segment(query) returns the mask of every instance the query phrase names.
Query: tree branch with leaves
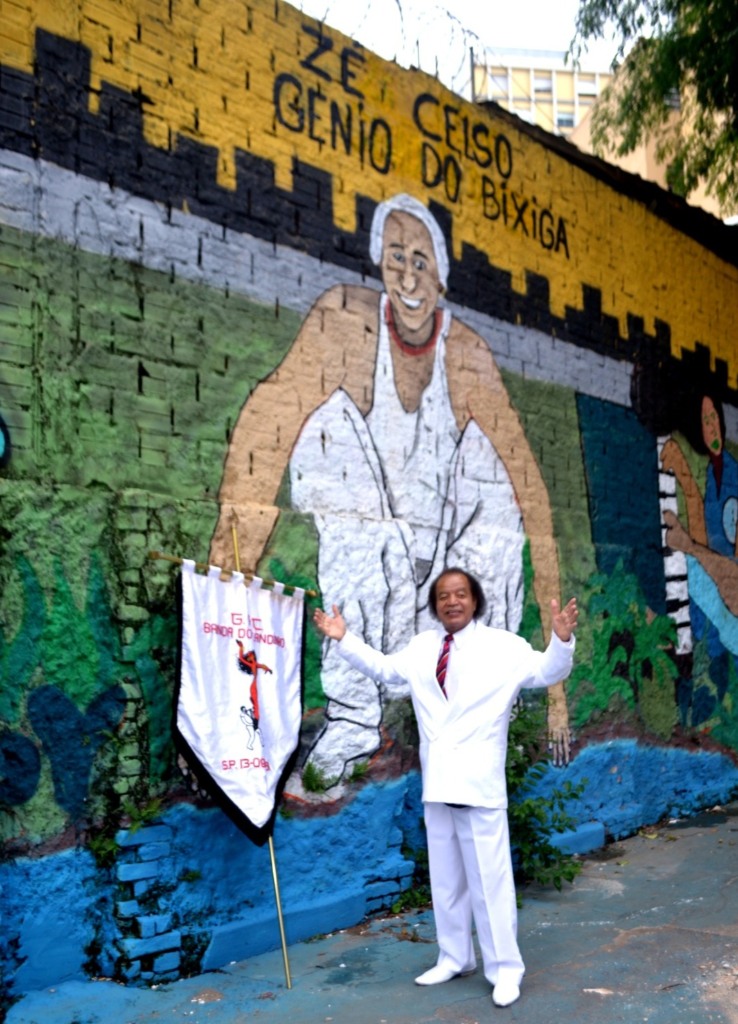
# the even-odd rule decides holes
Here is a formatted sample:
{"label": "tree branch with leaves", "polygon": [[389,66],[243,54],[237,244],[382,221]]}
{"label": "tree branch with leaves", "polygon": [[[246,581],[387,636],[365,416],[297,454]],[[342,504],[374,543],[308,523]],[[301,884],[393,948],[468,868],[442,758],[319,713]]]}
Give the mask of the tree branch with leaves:
{"label": "tree branch with leaves", "polygon": [[686,196],[702,183],[726,212],[738,206],[738,20],[735,0],[581,0],[569,56],[578,64],[590,41],[615,35],[617,74],[598,99],[592,118],[592,138],[596,153],[626,155],[645,142],[654,141],[658,159],[666,165],[668,186],[675,193]]}

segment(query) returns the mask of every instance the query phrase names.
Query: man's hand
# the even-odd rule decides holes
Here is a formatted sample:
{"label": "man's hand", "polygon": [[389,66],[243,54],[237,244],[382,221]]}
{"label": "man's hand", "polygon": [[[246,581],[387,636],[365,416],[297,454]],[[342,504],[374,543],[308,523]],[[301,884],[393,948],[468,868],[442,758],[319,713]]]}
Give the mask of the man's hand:
{"label": "man's hand", "polygon": [[576,598],[572,598],[563,609],[559,609],[559,603],[554,599],[551,602],[552,621],[553,631],[562,642],[568,642],[576,629],[578,618],[578,611]]}
{"label": "man's hand", "polygon": [[316,609],[313,618],[315,625],[323,634],[331,639],[339,641],[343,638],[347,630],[346,624],[336,604],[332,605],[333,615],[329,615],[321,609]]}

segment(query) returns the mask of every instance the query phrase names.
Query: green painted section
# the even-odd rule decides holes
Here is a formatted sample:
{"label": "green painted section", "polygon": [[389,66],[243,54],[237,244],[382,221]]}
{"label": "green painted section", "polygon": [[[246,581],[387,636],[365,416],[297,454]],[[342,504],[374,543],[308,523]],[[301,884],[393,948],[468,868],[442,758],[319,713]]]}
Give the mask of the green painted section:
{"label": "green painted section", "polygon": [[[267,578],[282,580],[286,583],[312,590],[317,589],[319,540],[313,517],[290,509],[291,501],[289,477],[289,470],[285,470],[276,502],[283,509],[258,569]],[[306,710],[323,707],[326,701],[321,682],[321,663],[322,639],[312,624],[312,611],[323,603],[319,593],[318,597],[306,597],[307,620],[306,624],[303,668],[304,672],[304,706]]]}
{"label": "green painted section", "polygon": [[[256,304],[243,297],[118,260],[86,253],[50,239],[30,236],[3,226],[0,230],[0,260],[13,313],[3,338],[15,350],[14,396],[22,392],[31,412],[25,432],[21,423],[15,432],[19,439],[7,476],[28,481],[52,480],[74,486],[116,490],[138,488],[180,499],[212,500],[217,494],[229,433],[250,390],[281,361],[299,328],[300,317],[282,306],[274,308]],[[0,383],[0,404],[9,408]]]}
{"label": "green painted section", "polygon": [[93,620],[99,627],[101,618],[105,617],[110,625],[109,607],[101,605],[79,609],[75,602],[61,567],[58,562],[55,567],[54,589],[40,646],[41,661],[45,680],[58,686],[78,708],[85,709],[110,680],[103,683],[103,678],[112,663],[111,647],[114,652],[118,646],[117,634],[109,630],[104,636],[93,629]]}
{"label": "green painted section", "polygon": [[[580,433],[574,392],[559,385],[527,380],[503,370],[502,375],[512,403],[518,414],[549,494],[554,532],[558,548],[562,600],[577,595],[581,608],[586,609],[589,581],[596,568],[595,553],[591,538],[587,492],[581,449]],[[586,616],[582,616],[577,637],[578,659],[588,660],[592,650],[591,626]]]}
{"label": "green painted section", "polygon": [[[28,709],[48,739],[55,727],[45,714],[49,700],[69,717],[70,727],[113,687],[124,681],[129,699],[124,725],[96,753],[87,796],[88,814],[104,816],[122,801],[147,799],[177,778],[171,732],[177,634],[175,574],[172,565],[148,560],[150,549],[205,559],[217,514],[217,494],[230,431],[250,390],[280,363],[299,326],[300,318],[285,308],[268,308],[235,295],[115,259],[95,255],[3,226],[0,230],[0,264],[3,268],[3,337],[14,364],[0,375],[0,404],[12,427],[14,457],[0,482],[0,606],[0,715],[6,729],[31,741],[40,754],[40,772],[34,794],[4,821],[3,837],[26,836],[37,842],[57,834],[69,822],[57,799],[71,806],[77,799],[69,771],[81,771],[71,752],[65,768],[34,732]],[[299,540],[286,542],[279,558],[295,582],[314,586],[302,530]],[[314,693],[322,693],[313,650]]]}
{"label": "green painted section", "polygon": [[46,613],[42,592],[33,569],[26,559],[18,557],[17,573],[22,589],[22,596],[15,608],[8,602],[3,601],[6,611],[4,618],[5,623],[20,620],[20,626],[12,639],[8,639],[4,628],[0,626],[0,678],[3,682],[0,692],[0,719],[8,725],[15,725],[19,720],[23,693],[28,686],[38,662],[39,654],[38,646],[44,629]]}
{"label": "green painted section", "polygon": [[145,708],[145,728],[147,747],[141,752],[147,759],[149,786],[156,793],[162,784],[171,779],[174,769],[175,755],[172,728],[173,705],[176,677],[176,658],[179,639],[176,616],[170,612],[167,616],[155,615],[145,622],[128,648],[127,656],[134,664]]}
{"label": "green painted section", "polygon": [[591,660],[578,659],[567,685],[573,723],[578,728],[591,724],[617,721],[621,727],[629,722],[639,729],[665,740],[669,739],[677,722],[677,710],[674,697],[677,668],[670,652],[676,640],[675,625],[669,617],[650,613],[637,579],[633,574],[625,572],[620,563],[612,575],[595,574],[590,581],[591,589],[585,609],[592,622],[594,647]]}

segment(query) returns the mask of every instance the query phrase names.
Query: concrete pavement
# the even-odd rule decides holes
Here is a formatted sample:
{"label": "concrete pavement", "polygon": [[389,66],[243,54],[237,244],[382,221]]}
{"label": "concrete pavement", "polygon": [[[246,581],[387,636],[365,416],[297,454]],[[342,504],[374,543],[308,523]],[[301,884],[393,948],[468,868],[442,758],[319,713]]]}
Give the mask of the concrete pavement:
{"label": "concrete pavement", "polygon": [[140,1024],[187,1021],[193,1024],[233,1024],[244,1021],[272,1024],[475,1024],[496,1020],[519,1024],[551,1022],[611,1024],[738,1024],[738,803],[687,819],[663,824],[585,856],[581,875],[561,892],[531,887],[524,890],[519,924],[520,942],[527,969],[520,1000],[508,1009],[495,1008],[482,972],[432,988],[415,987],[412,979],[436,961],[432,911],[413,911],[398,917],[375,917],[349,930],[288,947],[292,989],[287,989],[281,950],[264,954],[211,973],[153,989],[126,988],[108,981],[74,982],[26,996],[9,1011],[7,1024]]}

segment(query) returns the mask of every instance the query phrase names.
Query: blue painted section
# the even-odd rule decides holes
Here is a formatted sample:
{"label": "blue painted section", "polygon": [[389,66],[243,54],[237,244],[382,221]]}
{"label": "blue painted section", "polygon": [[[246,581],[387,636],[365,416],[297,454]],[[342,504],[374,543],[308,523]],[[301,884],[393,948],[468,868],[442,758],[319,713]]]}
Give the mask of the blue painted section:
{"label": "blue painted section", "polygon": [[653,435],[643,427],[632,410],[578,393],[576,398],[588,493],[590,520],[597,564],[600,571],[611,575],[618,561],[622,560],[625,570],[636,575],[649,605],[656,613],[665,613],[665,586],[659,514],[657,450]]}
{"label": "blue painted section", "polygon": [[172,835],[171,829],[164,825],[152,825],[133,830],[120,830],[116,835],[116,842],[120,848],[138,847],[146,845],[166,846],[168,850]]}
{"label": "blue painted section", "polygon": [[414,771],[405,776],[407,787],[404,805],[399,818],[399,824],[404,837],[405,846],[410,850],[425,850],[427,844],[424,820],[424,813],[422,799],[422,780],[418,771]]}
{"label": "blue painted section", "polygon": [[[418,773],[412,773],[400,779],[362,788],[351,802],[329,817],[278,819],[273,836],[287,942],[293,943],[317,934],[352,926],[364,918],[379,895],[389,900],[410,886],[415,862],[402,854],[403,845],[412,845],[404,832],[405,825],[415,830],[411,841],[426,846],[418,823],[423,819]],[[255,848],[216,811],[201,813],[182,805],[166,818],[175,835],[173,846],[179,855],[187,850],[187,870],[201,872],[197,887],[179,886],[171,901],[187,921],[189,901],[197,900],[202,908],[202,889],[207,890],[208,921],[213,934],[202,965],[208,969],[279,947],[280,941],[268,848]],[[192,855],[197,851],[204,857],[199,863]],[[175,876],[183,873],[175,867]]]}
{"label": "blue painted section", "polygon": [[51,763],[56,803],[76,821],[85,814],[90,776],[96,754],[120,721],[125,709],[126,697],[123,686],[113,685],[92,699],[85,711],[80,710],[71,699],[55,685],[45,685],[31,690],[27,700],[27,710],[30,722],[36,735],[40,740]]}
{"label": "blue painted section", "polygon": [[[367,912],[367,900],[374,896],[373,886],[393,881],[395,894],[410,886],[415,862],[403,855],[403,821],[422,818],[417,776],[413,773],[403,778],[365,786],[338,812],[314,818],[278,818],[273,836],[283,911],[295,941],[310,934],[358,923]],[[205,932],[228,924],[234,942],[257,953],[278,947],[280,943],[268,846],[256,847],[217,809],[199,811],[188,805],[179,805],[165,816],[173,832],[170,881],[176,883],[170,906],[194,931],[200,921]],[[297,922],[300,915],[320,917],[321,926]],[[218,959],[220,943],[209,952],[210,959]],[[249,929],[248,939],[241,935],[241,925]]]}
{"label": "blue painted section", "polygon": [[[358,924],[366,915],[366,897],[361,891],[351,894],[344,891],[317,901],[307,896],[301,903],[291,907],[283,907],[283,917],[287,943],[291,944]],[[214,928],[211,942],[203,958],[202,970],[210,970],[222,967],[231,962],[245,959],[280,946],[280,939],[273,899],[271,907],[251,916],[245,920],[239,920]]]}
{"label": "blue painted section", "polygon": [[[17,994],[88,976],[83,965],[88,958],[87,949],[101,929],[112,928],[111,894],[100,879],[93,857],[87,851],[75,849],[41,859],[22,858],[0,865],[0,891],[3,905],[0,950],[12,993]],[[17,951],[9,952],[17,943]]]}
{"label": "blue painted section", "polygon": [[555,834],[550,837],[550,844],[567,855],[584,854],[603,847],[606,842],[606,835],[604,826],[598,822],[588,822],[580,825],[575,829]]}
{"label": "blue painted section", "polygon": [[149,938],[130,938],[122,940],[120,944],[123,951],[131,958],[138,958],[181,948],[181,934],[177,930],[163,935],[155,935]]}
{"label": "blue painted section", "polygon": [[11,442],[10,433],[4,420],[0,416],[0,469],[4,469],[9,464],[11,456]]}
{"label": "blue painted section", "polygon": [[181,959],[178,952],[170,952],[156,958],[155,963],[155,970],[158,975],[167,972],[171,972],[171,980],[176,980],[178,976],[178,970]]}
{"label": "blue painted section", "polygon": [[[176,970],[182,950],[174,948],[186,934],[207,942],[202,969],[218,968],[229,962],[279,948],[280,942],[268,846],[255,847],[219,810],[180,805],[165,813],[161,837],[152,831],[150,841],[171,843],[169,854],[161,858],[155,884],[161,893],[155,913],[117,893],[120,919],[138,918],[139,936],[122,948],[156,957],[154,970]],[[388,903],[412,882],[414,862],[403,850],[425,848],[418,775],[413,772],[399,779],[363,786],[346,805],[311,818],[278,818],[273,839],[288,943],[356,924],[370,911]],[[3,903],[0,948],[14,996],[85,976],[86,949],[94,939],[102,942],[101,974],[112,974],[121,939],[113,909],[114,885],[98,873],[89,852],[74,850],[36,860],[21,859],[0,866],[0,891]],[[586,779],[584,796],[569,807],[578,827],[556,839],[569,852],[586,852],[668,816],[681,817],[718,803],[726,803],[738,789],[738,768],[723,754],[641,746],[632,740],[616,740],[584,748],[567,768],[549,768],[533,791],[545,795],[568,781],[575,785]],[[120,865],[141,846],[142,831],[127,837]],[[138,959],[127,972],[131,982],[154,976],[142,970]],[[176,930],[162,934],[171,922]]]}
{"label": "blue painted section", "polygon": [[[738,657],[738,619],[726,606],[716,583],[693,556],[687,557],[688,589],[691,600],[696,603],[715,629],[722,645],[734,655]],[[719,656],[720,651],[710,652],[713,657]]]}
{"label": "blue painted section", "polygon": [[738,790],[738,768],[726,755],[704,751],[690,752],[682,749],[642,746],[634,740],[614,740],[585,747],[568,766],[561,768],[550,766],[541,779],[531,787],[531,795],[548,795],[567,781],[576,786],[585,781],[583,797],[571,802],[569,812],[579,826],[594,821],[603,826],[609,840],[633,834],[645,824],[653,824],[666,817],[684,817],[708,807],[729,801]]}

